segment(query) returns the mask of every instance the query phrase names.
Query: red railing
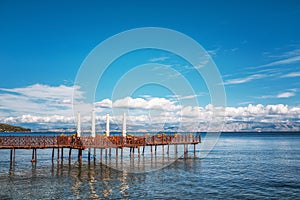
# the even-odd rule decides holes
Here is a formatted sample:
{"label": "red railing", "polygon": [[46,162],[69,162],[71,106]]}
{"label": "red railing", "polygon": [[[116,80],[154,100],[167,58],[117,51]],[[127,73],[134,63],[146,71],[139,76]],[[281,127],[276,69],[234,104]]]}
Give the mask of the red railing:
{"label": "red railing", "polygon": [[80,149],[91,148],[114,148],[133,147],[135,148],[140,146],[155,145],[178,144],[196,144],[201,142],[200,136],[191,135],[167,135],[161,134],[163,135],[147,136],[128,136],[124,137],[120,136],[98,136],[94,137],[88,136],[77,137],[71,136],[0,136],[0,148],[12,149],[13,148],[24,148],[28,149],[35,148],[76,148]]}

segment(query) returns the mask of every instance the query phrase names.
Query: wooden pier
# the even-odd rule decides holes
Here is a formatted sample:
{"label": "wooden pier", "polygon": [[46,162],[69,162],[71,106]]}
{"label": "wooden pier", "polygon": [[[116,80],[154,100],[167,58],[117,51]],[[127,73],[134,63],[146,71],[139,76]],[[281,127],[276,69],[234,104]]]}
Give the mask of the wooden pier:
{"label": "wooden pier", "polygon": [[[63,149],[65,148],[69,149],[69,160],[71,159],[71,155],[72,149],[78,149],[78,161],[82,161],[82,151],[88,149],[110,149],[115,148],[117,153],[119,148],[121,151],[121,157],[123,154],[123,148],[130,148],[130,152],[134,152],[134,149],[138,148],[138,153],[140,156],[140,147],[143,147],[143,154],[146,146],[150,146],[152,153],[152,146],[154,146],[156,151],[157,146],[172,145],[176,147],[179,145],[184,145],[184,153],[186,153],[188,145],[194,145],[194,155],[195,153],[197,144],[201,143],[201,139],[200,135],[185,134],[183,135],[178,134],[170,135],[159,134],[152,136],[125,136],[127,137],[120,136],[100,136],[98,135],[94,137],[90,136],[83,136],[79,137],[69,136],[0,136],[0,149],[10,149],[10,164],[14,163],[15,159],[15,149],[32,149],[32,162],[37,162],[37,149],[41,149],[52,148],[52,160],[54,160],[54,149],[57,149],[57,159],[59,162],[60,150],[61,148],[61,159],[63,156]],[[90,160],[90,155],[88,157]],[[88,153],[90,154],[90,150]]]}

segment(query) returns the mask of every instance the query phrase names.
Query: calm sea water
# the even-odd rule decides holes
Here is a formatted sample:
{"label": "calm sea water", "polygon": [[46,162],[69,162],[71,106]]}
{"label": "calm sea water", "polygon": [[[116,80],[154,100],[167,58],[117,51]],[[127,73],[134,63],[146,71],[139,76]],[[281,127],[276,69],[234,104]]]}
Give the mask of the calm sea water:
{"label": "calm sea water", "polygon": [[16,150],[16,164],[10,168],[9,157],[10,150],[0,150],[0,199],[129,199],[234,199],[264,199],[268,198],[279,199],[300,199],[300,134],[284,133],[227,133],[221,135],[217,144],[207,157],[203,159],[195,158],[191,155],[186,159],[180,158],[175,162],[168,166],[152,172],[135,174],[119,171],[106,166],[98,161],[89,163],[87,161],[85,151],[83,164],[79,164],[74,157],[70,164],[66,159],[63,163],[51,162],[51,150],[38,150],[38,162],[34,164],[30,163],[31,151],[27,150]]}

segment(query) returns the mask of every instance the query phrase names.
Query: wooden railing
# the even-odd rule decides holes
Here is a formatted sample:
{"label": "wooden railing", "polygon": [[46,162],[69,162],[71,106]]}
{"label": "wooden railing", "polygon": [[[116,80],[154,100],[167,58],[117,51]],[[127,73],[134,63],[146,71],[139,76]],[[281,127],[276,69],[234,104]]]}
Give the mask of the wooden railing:
{"label": "wooden railing", "polygon": [[201,143],[201,139],[200,135],[191,135],[193,134],[185,135],[178,135],[174,134],[176,135],[162,135],[150,136],[146,138],[146,144],[149,145],[159,145],[176,144],[194,144]]}
{"label": "wooden railing", "polygon": [[93,148],[116,148],[131,147],[135,148],[140,146],[155,145],[178,144],[196,144],[201,142],[200,136],[191,135],[178,135],[166,135],[144,136],[128,136],[124,137],[120,136],[98,136],[94,137],[88,136],[77,137],[71,136],[0,136],[0,148],[4,148],[8,149],[19,148],[29,149],[34,148],[76,148],[80,149]]}
{"label": "wooden railing", "polygon": [[[72,137],[70,136],[0,136],[0,148],[49,148],[68,147],[72,146]],[[73,144],[76,145],[76,143]]]}

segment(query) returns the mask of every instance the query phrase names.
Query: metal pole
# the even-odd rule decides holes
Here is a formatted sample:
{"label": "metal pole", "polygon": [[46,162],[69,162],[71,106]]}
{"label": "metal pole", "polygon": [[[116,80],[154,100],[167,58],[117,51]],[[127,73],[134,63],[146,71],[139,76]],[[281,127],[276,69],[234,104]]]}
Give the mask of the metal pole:
{"label": "metal pole", "polygon": [[109,115],[107,112],[106,117],[106,136],[109,136],[110,135],[110,131],[109,128],[110,130],[109,125]]}
{"label": "metal pole", "polygon": [[78,115],[77,120],[77,137],[80,137],[81,135],[81,121],[80,112],[78,112],[78,113],[77,117]]}
{"label": "metal pole", "polygon": [[124,111],[123,116],[123,121],[122,132],[122,136],[125,137],[126,137],[126,131],[127,133],[126,128],[126,115]]}
{"label": "metal pole", "polygon": [[94,137],[95,137],[95,112],[96,111],[92,110],[92,125],[91,136]]}

